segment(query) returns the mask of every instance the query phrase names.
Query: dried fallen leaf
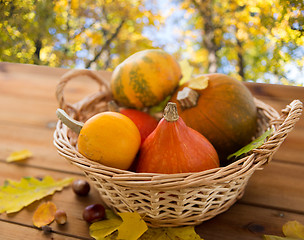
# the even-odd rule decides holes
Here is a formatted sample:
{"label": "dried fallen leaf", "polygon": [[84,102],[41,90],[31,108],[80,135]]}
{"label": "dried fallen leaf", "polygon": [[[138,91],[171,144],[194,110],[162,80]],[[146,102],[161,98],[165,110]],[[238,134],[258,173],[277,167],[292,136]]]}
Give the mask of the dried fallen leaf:
{"label": "dried fallen leaf", "polygon": [[137,240],[144,232],[148,230],[147,224],[145,222],[141,216],[136,212],[126,212],[122,213],[119,213],[119,215],[122,219],[123,220],[122,224],[118,227],[118,239],[135,240]]}
{"label": "dried fallen leaf", "polygon": [[120,218],[117,216],[110,210],[106,210],[106,220],[104,220],[94,223],[90,226],[90,235],[97,240],[110,240],[114,239],[135,240],[170,240],[174,239],[179,240],[202,240],[199,235],[195,231],[194,226],[190,226],[171,228],[148,228],[146,224],[142,218],[139,214],[135,212],[123,213],[118,214],[122,217]]}
{"label": "dried fallen leaf", "polygon": [[30,150],[25,149],[24,150],[16,151],[10,154],[6,159],[7,162],[12,162],[24,160],[32,156],[32,152],[28,151]]}
{"label": "dried fallen leaf", "polygon": [[40,228],[41,227],[49,224],[54,220],[56,211],[57,210],[56,205],[52,202],[48,201],[48,202],[43,203],[38,207],[34,213],[32,220],[34,225],[35,226]]}
{"label": "dried fallen leaf", "polygon": [[288,222],[284,224],[282,228],[283,232],[286,237],[300,239],[304,239],[304,225],[297,221],[288,221]]}
{"label": "dried fallen leaf", "polygon": [[[108,236],[115,232],[122,223],[122,219],[113,213],[111,210],[107,209],[106,210],[106,219],[101,221],[96,222],[90,225],[89,232],[90,230],[90,236],[96,239],[97,240],[102,240],[106,238]],[[111,239],[109,236],[107,239]]]}
{"label": "dried fallen leaf", "polygon": [[194,226],[186,226],[184,227],[177,227],[157,228],[149,228],[140,238],[140,240],[169,240],[173,239],[180,240],[202,240],[199,235],[195,232]]}
{"label": "dried fallen leaf", "polygon": [[3,186],[0,187],[0,213],[6,212],[11,213],[16,212],[35,201],[43,198],[46,196],[51,195],[55,193],[55,191],[61,191],[65,187],[69,185],[73,180],[73,178],[67,178],[57,181],[55,181],[51,176],[46,176],[41,180],[31,177],[26,177],[22,178],[19,182],[11,180],[6,180]]}
{"label": "dried fallen leaf", "polygon": [[209,78],[207,76],[201,75],[196,77],[195,77],[189,80],[188,87],[194,90],[202,90],[208,87],[208,82]]}

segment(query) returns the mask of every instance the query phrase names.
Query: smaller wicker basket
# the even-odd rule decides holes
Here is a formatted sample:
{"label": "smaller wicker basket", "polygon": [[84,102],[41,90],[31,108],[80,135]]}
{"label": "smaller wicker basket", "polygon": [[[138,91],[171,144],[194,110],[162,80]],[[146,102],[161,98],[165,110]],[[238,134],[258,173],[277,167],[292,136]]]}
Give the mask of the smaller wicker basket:
{"label": "smaller wicker basket", "polygon": [[[161,227],[188,225],[196,225],[225,211],[237,201],[243,194],[248,181],[255,170],[260,169],[271,160],[273,155],[278,149],[298,120],[302,111],[302,103],[298,100],[294,100],[283,110],[281,115],[268,105],[255,98],[258,115],[258,127],[256,135],[258,136],[267,129],[273,128],[273,133],[262,146],[253,150],[246,156],[227,166],[196,173],[166,174],[138,173],[113,168],[102,165],[87,159],[78,152],[76,146],[77,135],[71,132],[62,122],[58,121],[54,136],[54,143],[60,155],[81,169],[99,192],[104,203],[109,207],[118,212],[135,211],[143,215],[145,220],[150,226]],[[71,70],[61,77],[56,93],[60,108],[64,109],[70,116],[79,121],[85,121],[96,113],[107,111],[107,102],[112,99],[108,81],[103,79],[102,75],[86,70]],[[84,74],[97,82],[100,87],[98,92],[72,105],[68,104],[64,101],[63,90],[67,82]]]}

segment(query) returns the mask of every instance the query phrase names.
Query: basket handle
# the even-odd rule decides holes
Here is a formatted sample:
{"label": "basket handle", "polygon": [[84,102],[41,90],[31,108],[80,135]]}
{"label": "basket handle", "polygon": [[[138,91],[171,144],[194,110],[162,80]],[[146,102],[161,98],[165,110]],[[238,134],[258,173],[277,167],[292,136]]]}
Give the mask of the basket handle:
{"label": "basket handle", "polygon": [[[56,88],[56,98],[59,104],[59,108],[64,110],[76,119],[79,119],[82,110],[86,108],[90,105],[92,106],[105,98],[111,98],[111,93],[109,83],[106,79],[91,70],[78,69],[74,69],[67,72],[61,77],[59,82]],[[70,104],[65,101],[64,94],[64,89],[67,83],[72,80],[80,76],[86,76],[95,81],[99,86],[99,92],[93,94],[78,102],[74,104]]]}
{"label": "basket handle", "polygon": [[277,119],[271,120],[271,125],[277,126],[273,134],[269,138],[262,146],[258,148],[253,150],[253,152],[256,156],[256,162],[264,161],[263,164],[269,163],[271,160],[274,153],[278,150],[280,146],[286,138],[289,132],[291,132],[294,127],[296,123],[300,118],[302,111],[303,105],[300,100],[293,100],[290,104],[286,106],[286,108],[281,111],[282,115]]}

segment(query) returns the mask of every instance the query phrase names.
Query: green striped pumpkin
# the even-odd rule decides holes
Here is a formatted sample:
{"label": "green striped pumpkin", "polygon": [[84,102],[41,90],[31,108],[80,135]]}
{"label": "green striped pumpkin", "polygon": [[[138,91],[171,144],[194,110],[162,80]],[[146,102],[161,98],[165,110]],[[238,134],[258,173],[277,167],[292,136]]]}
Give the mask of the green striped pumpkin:
{"label": "green striped pumpkin", "polygon": [[135,53],[126,59],[114,69],[111,79],[111,88],[114,99],[118,102],[127,107],[131,107],[139,109],[156,105],[162,101],[176,89],[182,76],[180,67],[177,61],[169,54],[162,50],[152,49],[148,49]]}

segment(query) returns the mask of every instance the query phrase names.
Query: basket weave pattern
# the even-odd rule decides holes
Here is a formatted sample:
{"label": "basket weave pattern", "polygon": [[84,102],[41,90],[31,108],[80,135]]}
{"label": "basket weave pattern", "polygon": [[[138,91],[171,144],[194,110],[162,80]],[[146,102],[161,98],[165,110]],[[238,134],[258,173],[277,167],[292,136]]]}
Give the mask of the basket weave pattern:
{"label": "basket weave pattern", "polygon": [[[256,135],[258,136],[267,129],[273,128],[273,133],[261,147],[253,150],[246,156],[227,166],[196,173],[167,174],[137,173],[108,167],[87,159],[78,152],[76,145],[77,136],[70,131],[62,122],[58,121],[54,136],[54,142],[59,154],[82,170],[99,192],[104,203],[115,211],[121,212],[130,211],[136,211],[144,216],[145,221],[151,226],[157,227],[189,225],[196,225],[225,211],[235,203],[243,194],[248,181],[252,174],[258,169],[262,169],[270,160],[300,117],[302,110],[302,103],[298,100],[294,100],[283,110],[281,115],[268,105],[255,98],[258,115],[258,126]],[[59,103],[59,107],[63,109],[76,120],[85,121],[94,114],[107,110],[107,102],[112,98],[109,87],[108,82],[94,72],[86,70],[73,70],[63,75],[57,87],[56,95]],[[67,82],[80,75],[85,75],[96,81],[100,86],[99,92],[82,100],[76,104],[70,105],[64,102],[63,90]]]}

